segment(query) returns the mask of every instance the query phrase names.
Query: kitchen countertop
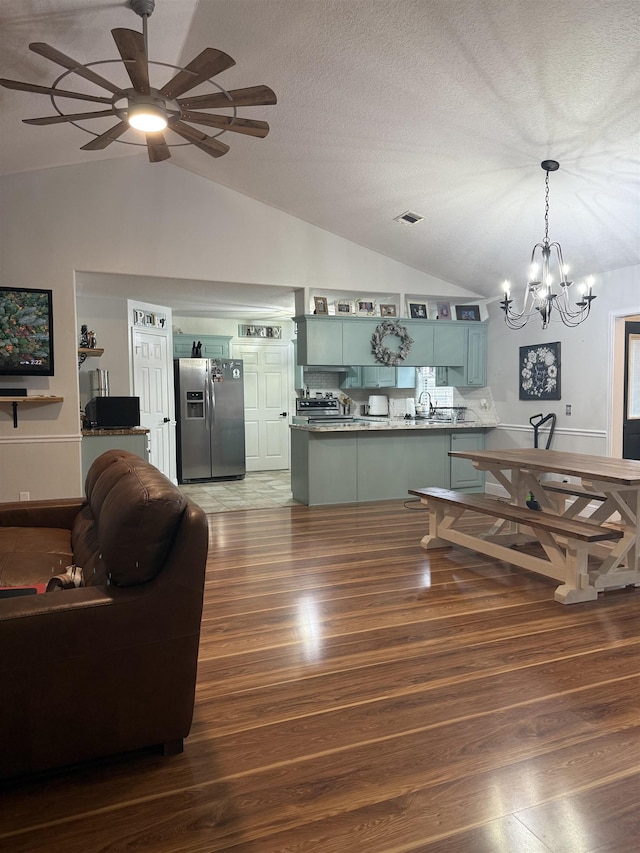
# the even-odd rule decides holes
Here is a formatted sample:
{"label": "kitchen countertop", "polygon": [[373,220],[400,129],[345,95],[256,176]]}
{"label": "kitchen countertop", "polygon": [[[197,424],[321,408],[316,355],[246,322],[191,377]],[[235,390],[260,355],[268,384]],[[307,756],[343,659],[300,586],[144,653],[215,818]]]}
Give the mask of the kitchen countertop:
{"label": "kitchen countertop", "polygon": [[82,429],[82,437],[101,436],[111,436],[134,435],[142,435],[147,434],[151,431],[147,428],[139,427],[131,427],[133,428],[97,429]]}
{"label": "kitchen countertop", "polygon": [[355,418],[350,421],[325,422],[321,423],[291,424],[290,429],[317,433],[318,432],[342,432],[400,430],[456,430],[494,428],[498,425],[498,421],[488,420],[480,422],[476,421],[465,421],[456,423],[445,421],[428,422],[423,420],[378,418]]}

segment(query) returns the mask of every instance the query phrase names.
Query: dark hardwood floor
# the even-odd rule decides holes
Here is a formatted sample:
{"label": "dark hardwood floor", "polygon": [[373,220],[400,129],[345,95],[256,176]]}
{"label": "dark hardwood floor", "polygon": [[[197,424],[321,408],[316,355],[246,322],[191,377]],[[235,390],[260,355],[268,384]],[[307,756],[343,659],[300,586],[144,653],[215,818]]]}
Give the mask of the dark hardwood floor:
{"label": "dark hardwood floor", "polygon": [[[183,754],[168,759],[151,752],[112,759],[7,787],[0,794],[0,849],[5,853],[216,853],[405,853],[623,853],[640,850],[640,588],[610,592],[597,601],[565,607],[553,601],[554,582],[462,550],[424,552],[418,544],[427,527],[427,512],[391,502],[345,507],[237,511],[210,516],[211,539],[194,725]],[[72,719],[68,731],[51,733],[52,737],[74,737]]]}

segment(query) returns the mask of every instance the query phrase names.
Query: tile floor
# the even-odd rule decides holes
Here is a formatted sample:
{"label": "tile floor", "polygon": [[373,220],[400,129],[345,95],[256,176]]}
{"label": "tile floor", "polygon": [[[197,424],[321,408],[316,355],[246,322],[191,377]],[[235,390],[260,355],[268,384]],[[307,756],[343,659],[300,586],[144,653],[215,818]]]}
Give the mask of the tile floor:
{"label": "tile floor", "polygon": [[210,513],[246,509],[258,509],[297,505],[298,501],[293,501],[291,491],[290,470],[282,471],[248,472],[244,480],[213,481],[194,484],[181,484],[180,489],[206,512]]}

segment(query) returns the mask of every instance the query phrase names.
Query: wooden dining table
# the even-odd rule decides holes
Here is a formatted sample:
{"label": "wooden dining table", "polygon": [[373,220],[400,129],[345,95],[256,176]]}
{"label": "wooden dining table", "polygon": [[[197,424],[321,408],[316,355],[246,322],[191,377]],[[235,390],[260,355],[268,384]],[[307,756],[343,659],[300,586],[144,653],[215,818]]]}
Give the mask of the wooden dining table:
{"label": "wooden dining table", "polygon": [[[640,461],[536,448],[517,448],[492,450],[450,451],[449,456],[469,459],[477,469],[489,472],[506,491],[512,504],[520,506],[537,505],[541,511],[565,518],[583,519],[593,524],[621,527],[623,534],[619,541],[594,545],[590,553],[598,557],[599,563],[589,572],[590,584],[597,591],[624,586],[640,586]],[[520,541],[526,541],[527,533],[498,521],[489,535],[500,538],[520,534]]]}

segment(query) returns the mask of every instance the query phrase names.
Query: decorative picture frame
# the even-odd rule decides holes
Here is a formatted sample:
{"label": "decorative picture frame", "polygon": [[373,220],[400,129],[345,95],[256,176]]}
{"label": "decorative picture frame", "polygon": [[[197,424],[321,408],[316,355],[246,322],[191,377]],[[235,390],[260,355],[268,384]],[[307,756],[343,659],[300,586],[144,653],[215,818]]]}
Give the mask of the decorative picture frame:
{"label": "decorative picture frame", "polygon": [[408,309],[409,317],[413,319],[428,319],[428,311],[426,303],[408,302]]}
{"label": "decorative picture frame", "polygon": [[390,317],[394,318],[397,317],[397,306],[394,304],[380,304],[380,317]]}
{"label": "decorative picture frame", "polygon": [[356,300],[356,314],[362,316],[376,316],[376,301],[366,298]]}
{"label": "decorative picture frame", "polygon": [[314,313],[317,315],[328,315],[328,302],[326,298],[322,297],[314,296]]}
{"label": "decorative picture frame", "polygon": [[335,300],[335,309],[336,315],[353,314],[353,303],[348,300]]}
{"label": "decorative picture frame", "polygon": [[560,342],[525,346],[519,348],[519,400],[561,400],[561,362],[560,358],[561,352]]}
{"label": "decorative picture frame", "polygon": [[451,307],[449,302],[437,302],[437,320],[451,320]]}
{"label": "decorative picture frame", "polygon": [[457,320],[472,321],[480,321],[480,310],[478,305],[456,305],[455,308]]}

